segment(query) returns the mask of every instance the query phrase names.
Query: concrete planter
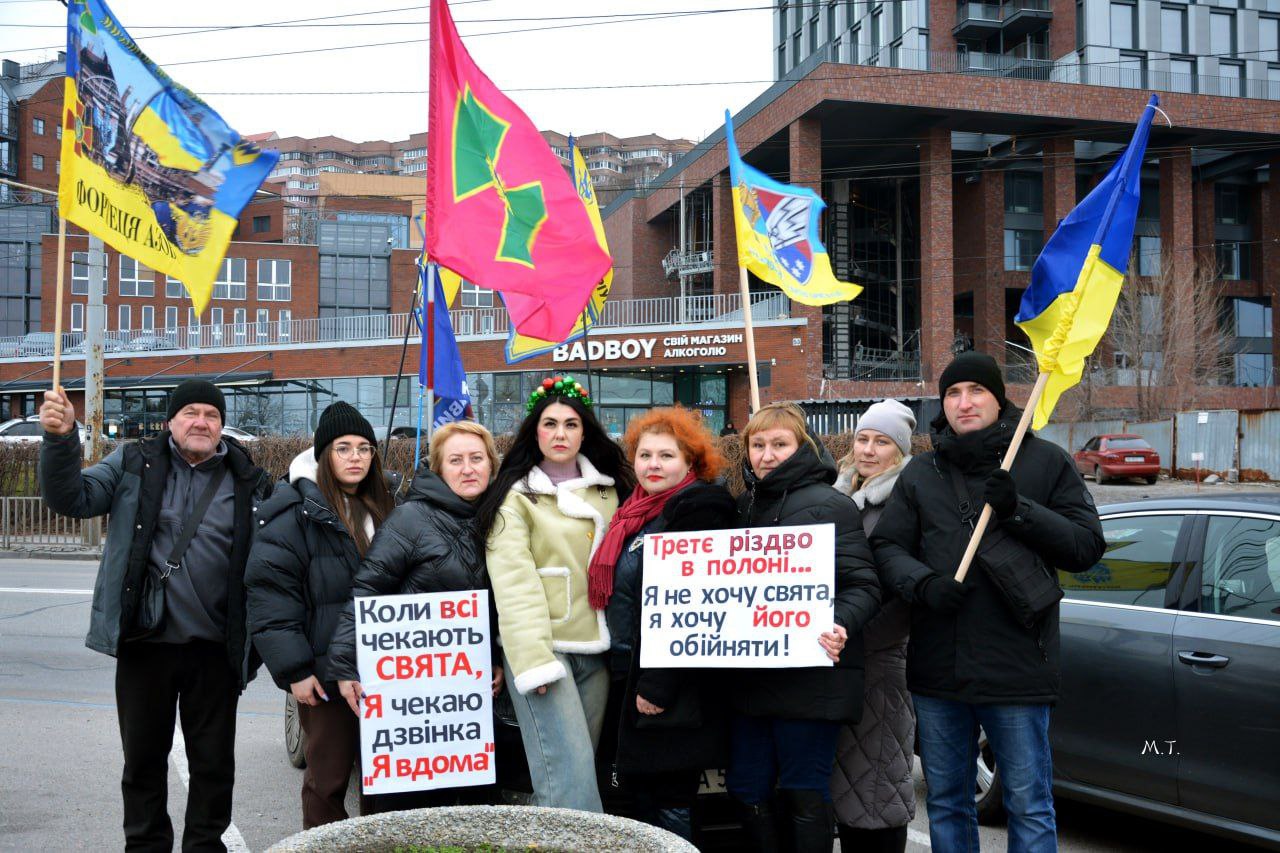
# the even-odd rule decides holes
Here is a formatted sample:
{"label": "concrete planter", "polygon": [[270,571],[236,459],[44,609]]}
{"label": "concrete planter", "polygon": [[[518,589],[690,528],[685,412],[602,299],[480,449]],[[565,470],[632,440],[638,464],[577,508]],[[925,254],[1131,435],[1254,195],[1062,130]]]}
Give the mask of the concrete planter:
{"label": "concrete planter", "polygon": [[489,853],[528,851],[579,851],[624,850],[639,853],[698,853],[694,846],[675,835],[653,826],[620,817],[564,809],[523,806],[463,806],[384,813],[330,824],[285,838],[271,847],[267,853],[395,853],[436,853],[440,851],[483,851]]}

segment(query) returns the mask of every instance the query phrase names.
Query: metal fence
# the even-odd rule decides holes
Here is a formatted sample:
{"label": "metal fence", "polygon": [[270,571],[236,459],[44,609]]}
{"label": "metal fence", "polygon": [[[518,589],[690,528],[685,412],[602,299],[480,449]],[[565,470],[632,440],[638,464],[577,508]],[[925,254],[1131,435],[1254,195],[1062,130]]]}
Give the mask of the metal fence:
{"label": "metal fence", "polygon": [[5,551],[78,552],[92,555],[100,552],[102,541],[102,519],[74,519],[59,515],[50,510],[41,497],[25,497],[3,496],[0,500],[0,549]]}
{"label": "metal fence", "polygon": [[1280,480],[1280,411],[1264,411],[1260,412],[1241,412],[1240,419],[1239,467],[1242,479],[1265,478],[1271,480]]}
{"label": "metal fence", "polygon": [[1211,471],[1226,471],[1238,467],[1237,446],[1239,431],[1239,412],[1232,410],[1181,412],[1175,416],[1175,442],[1174,462],[1177,468],[1186,469],[1199,468]]}

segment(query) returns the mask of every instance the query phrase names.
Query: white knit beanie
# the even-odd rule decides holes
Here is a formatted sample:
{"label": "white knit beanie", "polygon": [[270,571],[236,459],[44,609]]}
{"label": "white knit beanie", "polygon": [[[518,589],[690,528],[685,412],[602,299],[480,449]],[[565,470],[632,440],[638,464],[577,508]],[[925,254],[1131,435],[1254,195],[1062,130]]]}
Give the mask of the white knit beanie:
{"label": "white knit beanie", "polygon": [[869,407],[857,421],[855,432],[867,429],[878,431],[890,437],[900,449],[905,457],[911,454],[911,437],[917,421],[910,409],[899,401],[892,399],[886,399]]}

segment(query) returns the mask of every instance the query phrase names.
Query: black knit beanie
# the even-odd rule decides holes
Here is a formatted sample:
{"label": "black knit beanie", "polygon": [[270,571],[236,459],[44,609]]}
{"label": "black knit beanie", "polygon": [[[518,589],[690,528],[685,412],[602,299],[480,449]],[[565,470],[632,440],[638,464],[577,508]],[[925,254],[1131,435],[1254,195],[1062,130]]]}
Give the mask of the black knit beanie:
{"label": "black knit beanie", "polygon": [[211,382],[201,379],[188,379],[180,383],[170,394],[167,412],[167,419],[171,420],[187,405],[198,403],[214,406],[218,410],[222,423],[226,423],[226,402],[223,392]]}
{"label": "black knit beanie", "polygon": [[346,435],[356,435],[365,438],[375,446],[377,442],[372,425],[351,405],[343,401],[337,401],[329,406],[322,412],[314,436],[314,453],[316,460],[320,459],[325,448],[339,437]]}
{"label": "black knit beanie", "polygon": [[1007,402],[1004,382],[998,363],[988,354],[971,350],[960,353],[944,370],[939,380],[939,395],[944,398],[948,388],[960,382],[973,382],[981,385],[995,395],[1002,408]]}

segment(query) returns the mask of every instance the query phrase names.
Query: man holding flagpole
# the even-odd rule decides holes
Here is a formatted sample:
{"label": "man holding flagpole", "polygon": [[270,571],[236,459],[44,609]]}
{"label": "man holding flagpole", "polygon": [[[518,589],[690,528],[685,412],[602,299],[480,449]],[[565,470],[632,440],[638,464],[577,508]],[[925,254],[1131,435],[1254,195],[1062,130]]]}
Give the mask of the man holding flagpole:
{"label": "man holding flagpole", "polygon": [[[916,456],[902,472],[871,539],[882,579],[912,606],[907,678],[918,720],[919,751],[926,780],[931,841],[934,850],[978,850],[978,827],[974,792],[978,727],[983,727],[1000,769],[1009,821],[1009,850],[1054,851],[1056,827],[1052,796],[1052,767],[1048,735],[1049,715],[1059,691],[1058,571],[1078,572],[1092,568],[1103,553],[1104,541],[1095,506],[1070,457],[1056,445],[1028,436],[1010,473],[999,467],[1022,412],[1008,400],[997,362],[986,354],[965,351],[943,371],[939,387],[943,412],[931,425],[934,451]],[[962,583],[952,579],[982,503],[991,504],[995,518],[978,553],[978,566]]]}

